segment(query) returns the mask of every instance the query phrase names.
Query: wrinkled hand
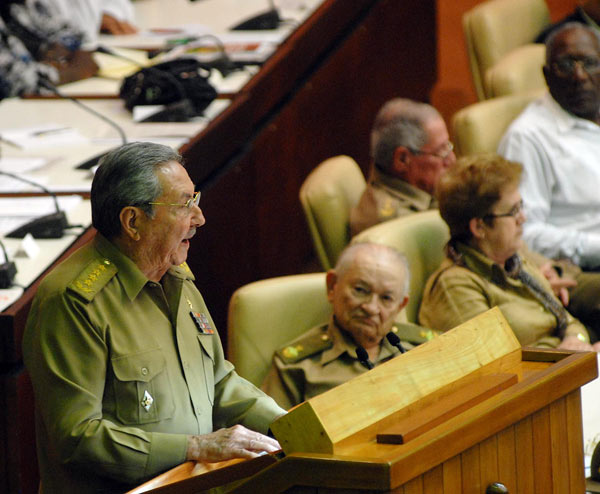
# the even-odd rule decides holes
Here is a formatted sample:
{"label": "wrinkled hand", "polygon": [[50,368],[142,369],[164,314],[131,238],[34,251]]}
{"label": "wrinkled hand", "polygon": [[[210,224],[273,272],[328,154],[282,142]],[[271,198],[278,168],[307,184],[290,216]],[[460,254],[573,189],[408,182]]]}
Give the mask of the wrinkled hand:
{"label": "wrinkled hand", "polygon": [[110,15],[105,13],[102,18],[100,28],[100,32],[114,35],[133,34],[137,32],[137,28],[129,23],[125,21],[120,20]]}
{"label": "wrinkled hand", "polygon": [[264,452],[274,452],[281,449],[279,443],[274,439],[254,431],[252,431],[240,425],[236,425],[226,429],[221,429],[205,435],[193,436],[188,436],[188,446],[186,460],[213,462],[222,461],[234,458],[253,458]]}
{"label": "wrinkled hand", "polygon": [[577,285],[577,282],[573,279],[559,276],[559,275],[550,262],[540,265],[540,270],[551,286],[554,293],[561,301],[564,306],[567,306],[569,302],[569,298],[568,289]]}
{"label": "wrinkled hand", "polygon": [[597,352],[600,352],[600,340],[592,345],[593,350]]}
{"label": "wrinkled hand", "polygon": [[[575,336],[566,336],[558,346],[559,349],[575,351],[593,351],[596,349],[590,344],[580,340]],[[598,351],[599,347],[596,351]]]}

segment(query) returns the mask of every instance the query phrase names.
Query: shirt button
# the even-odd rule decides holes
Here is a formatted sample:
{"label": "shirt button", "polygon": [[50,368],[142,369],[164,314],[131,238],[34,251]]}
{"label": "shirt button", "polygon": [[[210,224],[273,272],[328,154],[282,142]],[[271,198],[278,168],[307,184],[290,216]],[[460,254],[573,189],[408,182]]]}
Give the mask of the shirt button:
{"label": "shirt button", "polygon": [[142,367],[141,370],[142,375],[146,376],[148,373],[148,369],[146,367]]}

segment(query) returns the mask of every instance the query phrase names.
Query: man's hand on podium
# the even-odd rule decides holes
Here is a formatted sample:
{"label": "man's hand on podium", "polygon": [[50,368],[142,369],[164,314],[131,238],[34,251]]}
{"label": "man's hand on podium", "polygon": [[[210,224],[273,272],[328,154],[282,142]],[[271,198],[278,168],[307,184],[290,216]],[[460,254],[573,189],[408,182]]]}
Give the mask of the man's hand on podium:
{"label": "man's hand on podium", "polygon": [[240,425],[236,425],[229,428],[223,429],[204,435],[192,436],[188,436],[188,445],[186,459],[188,460],[212,462],[222,461],[234,458],[253,458],[265,453],[269,453],[277,451],[281,449],[279,444],[275,439],[248,429]]}

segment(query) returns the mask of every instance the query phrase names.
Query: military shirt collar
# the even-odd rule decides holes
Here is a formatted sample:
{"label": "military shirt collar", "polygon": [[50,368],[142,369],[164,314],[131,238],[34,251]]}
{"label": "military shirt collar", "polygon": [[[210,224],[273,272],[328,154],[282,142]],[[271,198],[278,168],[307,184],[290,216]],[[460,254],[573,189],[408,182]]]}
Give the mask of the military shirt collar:
{"label": "military shirt collar", "polygon": [[[462,243],[457,243],[456,249],[461,254],[466,267],[473,272],[491,281],[500,286],[513,285],[518,285],[521,283],[509,276],[504,267],[496,263],[479,251]],[[518,258],[518,254],[514,255]]]}
{"label": "military shirt collar", "polygon": [[[332,347],[322,352],[320,362],[323,366],[339,358],[342,354],[347,353],[353,360],[358,360],[356,353],[356,343],[348,332],[339,328],[332,317],[327,328],[327,333],[333,344]],[[395,348],[384,338],[380,346],[380,352],[377,360],[374,364],[384,360],[396,353]]]}
{"label": "military shirt collar", "polygon": [[399,178],[383,172],[377,168],[374,168],[372,179],[372,184],[376,187],[384,188],[389,194],[402,200],[411,202],[412,207],[418,211],[425,211],[432,208],[437,207],[435,200],[430,194],[414,186]]}
{"label": "military shirt collar", "polygon": [[[117,276],[125,291],[130,300],[134,300],[144,287],[149,281],[148,279],[137,266],[132,259],[127,256],[114,244],[98,232],[94,238],[95,248],[103,257],[111,261],[117,268],[118,272]],[[193,275],[185,262],[181,265],[171,267],[164,276],[171,276],[182,279],[194,279]]]}

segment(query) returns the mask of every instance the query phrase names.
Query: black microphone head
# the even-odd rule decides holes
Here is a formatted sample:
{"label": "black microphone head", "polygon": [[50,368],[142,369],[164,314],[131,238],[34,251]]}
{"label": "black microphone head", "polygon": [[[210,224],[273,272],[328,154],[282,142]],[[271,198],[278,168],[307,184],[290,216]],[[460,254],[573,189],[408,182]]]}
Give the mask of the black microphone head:
{"label": "black microphone head", "polygon": [[110,49],[102,45],[97,45],[97,47],[95,49],[96,52],[105,54],[110,55],[115,55],[115,52],[114,52]]}
{"label": "black microphone head", "polygon": [[387,339],[390,344],[396,347],[400,344],[400,338],[393,332],[391,331],[387,333],[386,336]]}
{"label": "black microphone head", "polygon": [[397,348],[401,353],[405,353],[406,349],[402,346],[400,338],[393,332],[391,331],[386,334],[386,337],[389,343],[393,346]]}
{"label": "black microphone head", "polygon": [[367,351],[361,346],[357,346],[356,351],[357,357],[360,363],[368,369],[370,370],[374,367],[373,363],[369,360],[369,356]]}

